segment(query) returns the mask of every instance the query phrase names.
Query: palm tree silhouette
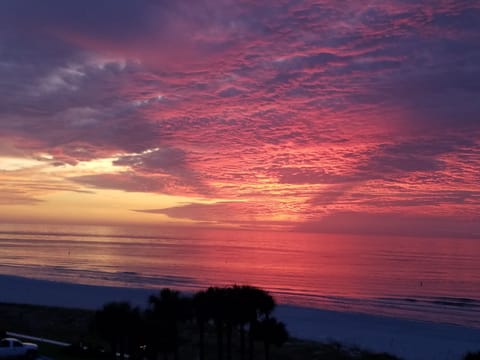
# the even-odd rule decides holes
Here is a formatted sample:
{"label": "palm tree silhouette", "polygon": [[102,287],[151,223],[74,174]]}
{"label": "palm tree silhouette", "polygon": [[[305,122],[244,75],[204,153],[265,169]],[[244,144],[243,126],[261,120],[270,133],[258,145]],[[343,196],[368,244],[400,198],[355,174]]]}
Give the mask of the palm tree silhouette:
{"label": "palm tree silhouette", "polygon": [[231,287],[219,288],[221,287],[211,287],[206,291],[202,291],[195,294],[194,299],[195,316],[199,327],[200,337],[200,359],[204,360],[204,337],[205,325],[210,319],[214,321],[217,337],[217,358],[223,359],[223,347],[224,333],[226,330],[226,347],[227,359],[231,360],[232,356],[232,344],[233,328],[238,322],[238,311],[241,307],[238,301],[237,293],[235,288]]}
{"label": "palm tree silhouette", "polygon": [[199,334],[199,360],[205,360],[205,327],[208,322],[210,318],[212,313],[210,304],[208,300],[208,294],[204,291],[200,291],[195,294],[193,298],[193,308],[194,314],[198,328]]}
{"label": "palm tree silhouette", "polygon": [[213,287],[209,287],[206,292],[207,301],[210,305],[210,316],[214,323],[216,331],[217,337],[217,356],[218,360],[223,360],[223,342],[224,328],[226,313],[226,292],[225,288]]}
{"label": "palm tree silhouette", "polygon": [[243,290],[249,311],[249,360],[253,360],[254,348],[254,329],[258,322],[268,318],[274,309],[276,304],[272,296],[265,290],[250,286],[244,286]]}
{"label": "palm tree silhouette", "polygon": [[270,345],[282,346],[288,339],[288,333],[285,327],[284,323],[278,321],[273,317],[266,317],[261,321],[256,324],[254,328],[254,335],[257,340],[263,341],[264,345],[265,353],[265,360],[269,360],[270,356]]}
{"label": "palm tree silhouette", "polygon": [[240,337],[240,355],[242,360],[245,360],[245,348],[246,350],[245,341],[246,325],[252,321],[252,319],[256,317],[256,308],[250,293],[252,292],[253,288],[249,286],[245,286],[233,285],[229,290],[231,294],[231,310],[234,316],[233,323],[238,326]]}
{"label": "palm tree silhouette", "polygon": [[179,348],[179,323],[185,321],[189,316],[189,307],[188,300],[180,296],[180,292],[166,288],[161,290],[158,296],[150,295],[149,302],[150,307],[147,311],[147,315],[150,337],[149,342],[155,356],[161,350],[165,359],[168,357],[168,353],[173,353],[175,360],[179,358],[178,350]]}
{"label": "palm tree silhouette", "polygon": [[232,287],[222,288],[210,288],[211,298],[214,298],[213,302],[217,318],[216,322],[217,332],[217,337],[219,345],[219,359],[221,360],[222,356],[223,327],[226,326],[227,338],[227,360],[231,360],[232,342],[231,342],[233,327],[238,326],[240,337],[240,351],[241,359],[245,360],[245,335],[247,323],[249,331],[249,359],[253,359],[254,347],[254,337],[253,330],[257,323],[269,317],[276,304],[272,296],[267,292],[261,289],[251,286],[245,286],[233,285]]}
{"label": "palm tree silhouette", "polygon": [[[225,306],[224,311],[227,339],[227,360],[232,360],[232,343],[233,329],[241,324],[246,322],[247,317],[242,310],[246,309],[245,304],[242,303],[241,292],[241,287],[235,285],[231,287],[224,288],[225,296],[224,295]],[[244,346],[241,350],[242,355],[244,358]]]}
{"label": "palm tree silhouette", "polygon": [[246,333],[248,329],[248,359],[253,360],[255,340],[262,341],[265,347],[265,358],[269,360],[271,343],[280,346],[287,340],[288,334],[283,323],[277,321],[271,314],[276,305],[272,296],[264,290],[251,286],[234,285],[230,287],[211,287],[195,294],[193,299],[182,297],[180,292],[166,288],[161,290],[158,295],[149,297],[149,305],[142,318],[140,311],[126,302],[116,302],[108,303],[95,313],[95,327],[99,336],[109,343],[114,358],[118,352],[123,358],[127,352],[135,359],[143,335],[143,344],[147,344],[147,355],[155,360],[160,352],[166,360],[172,352],[175,360],[179,359],[179,350],[180,340],[179,329],[182,323],[195,317],[199,335],[199,360],[205,360],[205,333],[208,322],[213,319],[217,340],[217,359],[223,360],[224,352],[224,338],[226,334],[226,352],[227,360],[232,360],[232,340],[234,329],[238,327],[240,338],[240,352],[242,360],[246,358]]}
{"label": "palm tree silhouette", "polygon": [[132,308],[128,302],[111,302],[104,305],[101,310],[96,311],[94,320],[94,324],[99,336],[109,343],[113,358],[115,358],[118,351],[121,357],[125,357],[126,352],[135,353],[138,343],[141,326],[141,316],[138,308]]}

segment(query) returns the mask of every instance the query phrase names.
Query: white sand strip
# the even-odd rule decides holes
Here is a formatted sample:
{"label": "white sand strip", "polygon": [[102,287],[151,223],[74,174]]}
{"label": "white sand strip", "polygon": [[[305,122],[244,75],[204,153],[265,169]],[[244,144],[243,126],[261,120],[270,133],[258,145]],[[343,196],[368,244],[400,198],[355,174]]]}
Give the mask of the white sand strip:
{"label": "white sand strip", "polygon": [[[299,338],[322,341],[334,341],[382,352],[388,352],[409,360],[460,360],[467,351],[480,351],[480,330],[458,326],[413,321],[362,314],[346,313],[282,305],[277,308],[276,317],[285,322],[291,335]],[[129,301],[132,305],[145,306],[149,295],[157,291],[150,289],[137,289],[83,285],[29,279],[13,276],[0,275],[0,302],[4,302],[95,309],[110,301]]]}

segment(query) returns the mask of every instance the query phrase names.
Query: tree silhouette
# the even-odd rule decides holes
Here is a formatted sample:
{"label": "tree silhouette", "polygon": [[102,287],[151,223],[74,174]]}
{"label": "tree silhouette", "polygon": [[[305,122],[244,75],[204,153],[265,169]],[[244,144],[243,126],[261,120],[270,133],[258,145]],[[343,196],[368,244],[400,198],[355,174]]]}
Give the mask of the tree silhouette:
{"label": "tree silhouette", "polygon": [[188,299],[180,297],[180,292],[166,288],[161,290],[158,296],[150,296],[149,301],[149,308],[146,313],[147,321],[149,332],[149,344],[154,356],[161,350],[165,359],[167,358],[169,353],[173,353],[174,359],[178,359],[179,339],[179,332],[178,328],[179,324],[189,318],[189,308]]}
{"label": "tree silhouette", "polygon": [[275,306],[275,302],[272,296],[267,292],[256,287],[243,285],[243,286],[236,285],[226,288],[210,288],[210,297],[215,309],[217,336],[219,347],[219,360],[222,360],[222,352],[223,326],[225,325],[227,336],[227,360],[231,360],[231,340],[233,327],[238,325],[240,336],[240,349],[241,359],[245,360],[245,334],[247,323],[249,330],[249,359],[253,359],[254,347],[254,338],[253,329],[258,322],[269,317]]}
{"label": "tree silhouette", "polygon": [[467,353],[464,357],[464,360],[480,360],[480,351],[478,352],[474,352],[476,353],[471,352]]}
{"label": "tree silhouette", "polygon": [[218,360],[223,360],[223,343],[224,327],[226,312],[226,292],[225,288],[213,287],[209,287],[206,292],[206,297],[207,301],[210,305],[209,309],[210,313],[210,317],[213,321],[215,326],[217,338],[217,356]]}
{"label": "tree silhouette", "polygon": [[268,318],[274,309],[276,304],[272,296],[267,291],[251,286],[243,286],[242,289],[245,305],[248,309],[249,337],[249,360],[253,360],[254,348],[254,330],[258,323],[258,322]]}
{"label": "tree silhouette", "polygon": [[238,302],[238,298],[233,288],[229,287],[223,288],[215,287],[211,287],[205,291],[201,291],[194,296],[195,315],[199,326],[200,336],[200,359],[204,359],[204,328],[209,319],[213,320],[215,326],[217,338],[217,358],[223,359],[223,348],[224,332],[226,332],[226,351],[228,360],[232,359],[232,342],[233,328],[238,322],[238,309],[242,307]]}
{"label": "tree silhouette", "polygon": [[195,294],[193,298],[193,309],[196,322],[198,327],[199,335],[199,360],[205,360],[205,327],[209,320],[212,312],[210,304],[208,300],[208,294],[204,291],[200,291]]}
{"label": "tree silhouette", "polygon": [[239,296],[239,292],[237,291],[237,286],[224,288],[224,317],[226,329],[226,338],[227,360],[232,360],[232,342],[233,330],[236,325],[240,323],[239,311],[242,307]]}
{"label": "tree silhouette", "polygon": [[230,288],[232,306],[235,319],[234,323],[238,326],[240,337],[240,355],[242,360],[245,359],[246,348],[245,344],[246,340],[246,325],[253,321],[256,317],[256,308],[253,297],[250,295],[254,292],[254,288],[250,286],[243,286],[235,285]]}
{"label": "tree silhouette", "polygon": [[94,322],[95,328],[100,337],[108,342],[114,359],[118,351],[123,359],[128,351],[131,353],[135,352],[138,344],[141,326],[141,316],[138,308],[132,308],[128,302],[112,302],[104,305],[102,309],[97,311],[95,314]]}
{"label": "tree silhouette", "polygon": [[175,360],[179,359],[180,334],[179,330],[184,323],[193,317],[198,328],[199,350],[199,360],[205,360],[205,332],[209,321],[213,321],[217,342],[217,359],[224,360],[224,342],[226,338],[226,360],[232,360],[232,338],[235,333],[234,329],[238,328],[240,337],[240,354],[242,360],[246,359],[246,334],[248,330],[248,357],[253,360],[255,339],[264,342],[266,360],[269,358],[271,344],[281,345],[288,337],[285,326],[270,316],[276,304],[272,296],[267,292],[256,287],[234,285],[230,287],[212,287],[197,293],[191,298],[182,297],[178,291],[165,288],[156,295],[150,296],[148,307],[142,317],[138,308],[132,308],[129,303],[123,302],[108,303],[95,314],[95,326],[99,335],[109,343],[113,356],[118,352],[124,357],[127,352],[135,358],[142,337],[147,350],[146,355],[151,359],[156,359],[161,352],[166,360],[172,353]]}
{"label": "tree silhouette", "polygon": [[288,339],[288,333],[283,323],[272,317],[266,317],[261,321],[256,324],[253,330],[255,338],[258,340],[263,341],[264,345],[265,353],[265,360],[269,360],[270,356],[270,345],[282,346]]}

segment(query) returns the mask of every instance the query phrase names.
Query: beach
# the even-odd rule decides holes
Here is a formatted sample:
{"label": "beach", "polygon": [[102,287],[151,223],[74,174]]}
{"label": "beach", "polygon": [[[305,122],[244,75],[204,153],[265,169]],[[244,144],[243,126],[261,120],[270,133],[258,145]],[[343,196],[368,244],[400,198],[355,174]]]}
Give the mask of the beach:
{"label": "beach", "polygon": [[[407,360],[459,360],[467,351],[480,351],[480,329],[461,326],[429,322],[424,322],[372,315],[333,311],[280,304],[277,308],[275,315],[286,324],[291,335],[297,338],[325,342],[337,342],[360,347],[379,352],[387,352]],[[43,280],[37,280],[14,276],[0,275],[0,302],[91,309],[98,309],[105,303],[111,301],[129,301],[132,305],[145,306],[149,295],[157,291],[153,289],[117,287],[109,286],[84,285]],[[32,334],[38,336],[43,334]]]}

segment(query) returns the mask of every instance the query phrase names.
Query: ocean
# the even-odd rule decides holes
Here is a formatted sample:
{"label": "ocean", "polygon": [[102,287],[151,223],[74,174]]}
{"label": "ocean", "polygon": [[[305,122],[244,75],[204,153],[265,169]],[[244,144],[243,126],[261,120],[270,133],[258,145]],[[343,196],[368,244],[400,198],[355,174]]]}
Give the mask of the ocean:
{"label": "ocean", "polygon": [[289,232],[258,232],[234,230],[178,229],[157,227],[14,225],[2,224],[0,228],[0,274],[21,276],[28,278],[94,285],[103,285],[158,289],[166,286],[190,293],[207,287],[235,284],[248,284],[266,289],[281,303],[321,309],[372,314],[425,321],[454,324],[480,328],[480,239],[418,238],[386,236],[365,236],[297,233]]}

